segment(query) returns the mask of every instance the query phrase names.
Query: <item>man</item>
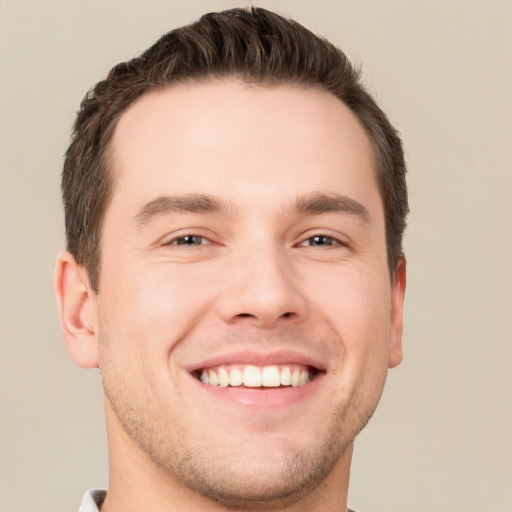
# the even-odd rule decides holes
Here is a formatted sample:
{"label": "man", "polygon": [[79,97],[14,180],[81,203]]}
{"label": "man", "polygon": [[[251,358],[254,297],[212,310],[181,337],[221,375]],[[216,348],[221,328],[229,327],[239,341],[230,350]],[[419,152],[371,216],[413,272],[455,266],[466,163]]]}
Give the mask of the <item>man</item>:
{"label": "man", "polygon": [[345,511],[353,441],[375,410],[389,368],[400,364],[405,265],[401,244],[407,210],[404,160],[399,138],[385,116],[359,83],[359,77],[342,52],[296,23],[260,8],[205,15],[197,23],[170,32],[139,57],[117,66],[84,98],[64,165],[63,182],[68,250],[58,256],[54,286],[69,354],[80,367],[99,368],[103,380],[110,461],[109,490],[88,492],[80,510],[105,512],[227,510]]}

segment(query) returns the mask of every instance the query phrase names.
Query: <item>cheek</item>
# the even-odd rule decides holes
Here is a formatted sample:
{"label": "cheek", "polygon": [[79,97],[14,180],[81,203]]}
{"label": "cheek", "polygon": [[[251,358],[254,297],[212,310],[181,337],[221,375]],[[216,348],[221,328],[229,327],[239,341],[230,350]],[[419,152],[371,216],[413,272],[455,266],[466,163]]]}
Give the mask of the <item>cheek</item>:
{"label": "cheek", "polygon": [[323,286],[319,286],[319,278],[315,279],[317,290],[323,293],[316,293],[314,298],[315,308],[334,331],[342,346],[347,362],[356,365],[374,366],[376,364],[382,364],[387,368],[387,355],[389,350],[391,307],[391,297],[390,286],[387,274],[373,273],[367,269],[345,267],[336,272],[330,271],[322,278]]}
{"label": "cheek", "polygon": [[160,362],[165,359],[176,344],[199,324],[201,318],[211,306],[212,299],[211,294],[214,287],[206,286],[204,277],[191,269],[179,272],[163,262],[152,265],[134,265],[129,269],[118,268],[117,272],[105,273],[104,287],[105,293],[101,293],[100,312],[100,323],[104,337],[109,339],[109,343],[121,346],[127,357],[131,352],[132,357],[158,359]]}
{"label": "cheek", "polygon": [[341,356],[333,374],[337,391],[344,390],[347,401],[352,404],[354,414],[359,414],[361,422],[365,422],[378,404],[387,375],[390,345],[390,291],[386,273],[383,280],[370,273],[353,270],[345,272],[342,278],[332,284],[323,304],[324,311],[328,311],[330,324],[335,331],[336,338],[341,346]]}

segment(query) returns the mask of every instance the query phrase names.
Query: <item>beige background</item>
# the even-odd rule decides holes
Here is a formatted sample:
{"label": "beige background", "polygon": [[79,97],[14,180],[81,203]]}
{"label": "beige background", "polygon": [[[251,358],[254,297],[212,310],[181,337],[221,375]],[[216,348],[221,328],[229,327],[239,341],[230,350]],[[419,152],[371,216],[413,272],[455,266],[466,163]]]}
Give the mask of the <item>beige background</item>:
{"label": "beige background", "polygon": [[[349,503],[364,512],[512,512],[512,381],[511,300],[512,84],[512,0],[269,0],[255,3],[290,15],[339,44],[354,60],[363,62],[368,84],[403,135],[407,154],[412,212],[406,243],[409,268],[405,337],[405,362],[391,373],[381,406],[356,446]],[[79,369],[67,358],[50,289],[54,255],[63,245],[63,219],[59,188],[59,174],[75,111],[86,89],[102,77],[112,65],[147,47],[164,31],[197,18],[202,12],[245,4],[227,0],[157,1],[0,0],[0,120],[1,357],[0,512],[75,512],[84,489],[107,484],[106,451],[98,373]]]}

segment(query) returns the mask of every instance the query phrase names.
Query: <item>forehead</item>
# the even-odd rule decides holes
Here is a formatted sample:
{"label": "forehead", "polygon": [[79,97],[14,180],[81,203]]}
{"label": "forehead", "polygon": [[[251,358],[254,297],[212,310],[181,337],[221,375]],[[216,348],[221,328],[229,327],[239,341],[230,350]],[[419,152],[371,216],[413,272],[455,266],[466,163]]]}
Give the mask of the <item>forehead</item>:
{"label": "forehead", "polygon": [[121,201],[140,205],[163,195],[205,192],[243,204],[275,199],[307,194],[313,191],[332,192],[354,195],[373,189],[374,200],[381,203],[377,193],[372,149],[365,132],[352,112],[336,96],[322,90],[285,85],[273,86],[253,86],[240,81],[232,80],[204,83],[187,83],[148,93],[132,105],[121,117],[114,133],[112,148],[115,176],[113,203]]}

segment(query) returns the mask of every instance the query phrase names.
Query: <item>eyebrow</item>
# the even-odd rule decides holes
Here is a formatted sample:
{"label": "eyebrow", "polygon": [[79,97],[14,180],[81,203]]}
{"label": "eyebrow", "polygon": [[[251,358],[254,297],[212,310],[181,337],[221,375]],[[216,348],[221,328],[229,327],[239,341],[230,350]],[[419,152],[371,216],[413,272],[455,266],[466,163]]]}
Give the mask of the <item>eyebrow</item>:
{"label": "eyebrow", "polygon": [[149,222],[154,218],[170,213],[212,213],[224,211],[231,211],[236,210],[234,206],[219,200],[211,196],[202,194],[187,194],[176,196],[162,196],[146,204],[135,216],[135,224],[139,229]]}
{"label": "eyebrow", "polygon": [[370,215],[366,207],[358,201],[347,196],[336,194],[326,194],[317,192],[303,196],[297,198],[292,208],[295,211],[312,214],[335,213],[339,212],[359,216],[366,224],[370,224]]}
{"label": "eyebrow", "polygon": [[[135,217],[136,228],[141,228],[155,218],[170,213],[209,213],[228,212],[234,215],[237,210],[236,206],[205,194],[188,194],[176,196],[162,196],[145,204]],[[317,192],[297,197],[291,206],[291,210],[296,212],[317,215],[325,213],[344,213],[359,216],[365,223],[370,224],[370,216],[367,209],[359,202],[347,196],[336,194],[328,194]]]}

